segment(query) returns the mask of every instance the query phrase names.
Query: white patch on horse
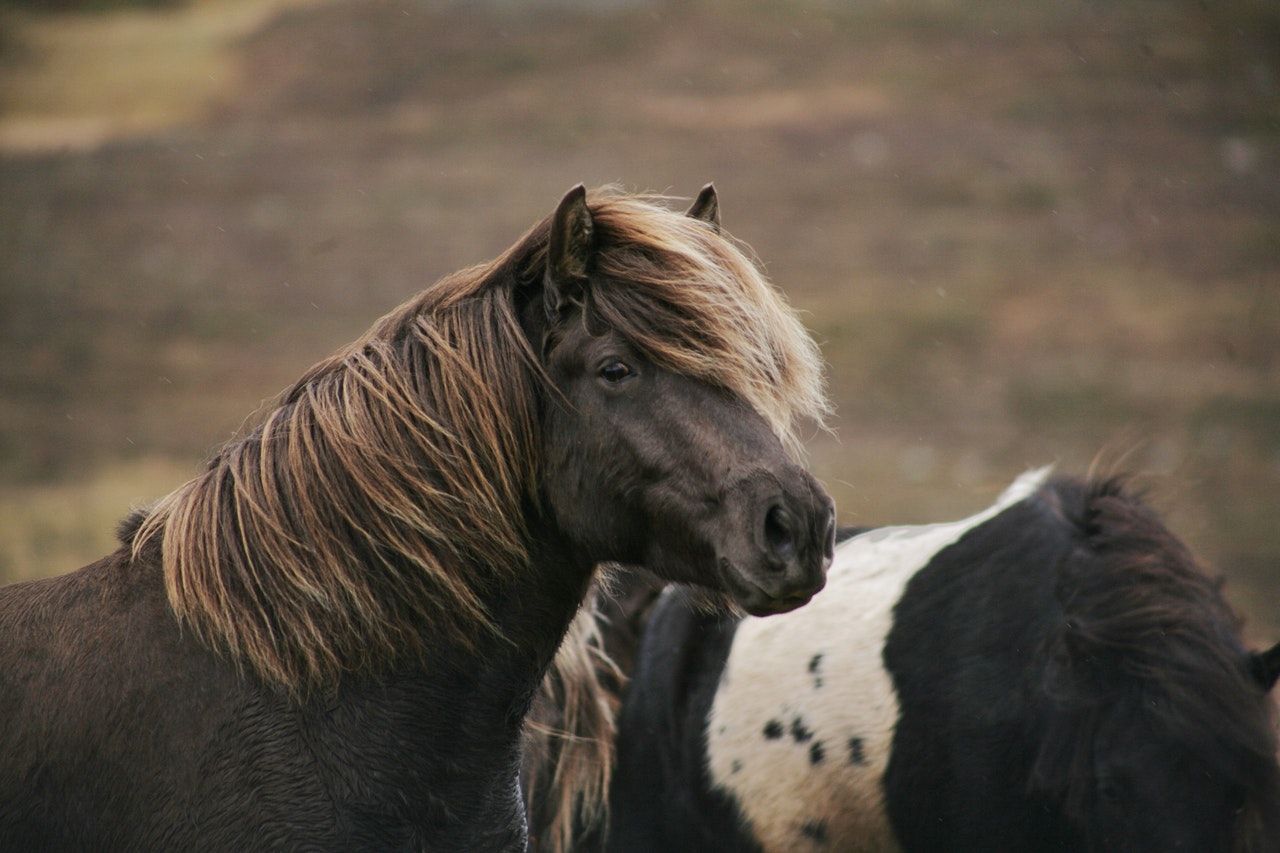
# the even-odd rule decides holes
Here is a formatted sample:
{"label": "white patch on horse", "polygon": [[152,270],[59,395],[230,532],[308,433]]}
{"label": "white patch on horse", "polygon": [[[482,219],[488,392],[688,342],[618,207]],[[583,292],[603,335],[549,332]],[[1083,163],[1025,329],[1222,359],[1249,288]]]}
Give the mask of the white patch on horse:
{"label": "white patch on horse", "polygon": [[883,528],[852,538],[838,547],[825,589],[806,606],[787,615],[744,619],[737,630],[707,724],[708,763],[712,784],[733,797],[765,852],[802,849],[885,850],[897,847],[888,821],[880,782],[886,770],[899,711],[892,680],[883,667],[883,647],[892,623],[892,612],[910,578],[966,532],[1034,493],[1048,477],[1049,467],[1023,473],[988,509],[958,522]]}

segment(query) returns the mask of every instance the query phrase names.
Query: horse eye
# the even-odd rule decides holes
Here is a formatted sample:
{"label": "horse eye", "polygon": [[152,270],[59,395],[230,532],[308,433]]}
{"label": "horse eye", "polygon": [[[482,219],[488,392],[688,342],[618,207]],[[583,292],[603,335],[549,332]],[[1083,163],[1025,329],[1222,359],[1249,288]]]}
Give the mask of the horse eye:
{"label": "horse eye", "polygon": [[632,374],[632,369],[626,364],[620,361],[613,361],[601,368],[600,375],[607,381],[613,383],[620,382],[628,376]]}

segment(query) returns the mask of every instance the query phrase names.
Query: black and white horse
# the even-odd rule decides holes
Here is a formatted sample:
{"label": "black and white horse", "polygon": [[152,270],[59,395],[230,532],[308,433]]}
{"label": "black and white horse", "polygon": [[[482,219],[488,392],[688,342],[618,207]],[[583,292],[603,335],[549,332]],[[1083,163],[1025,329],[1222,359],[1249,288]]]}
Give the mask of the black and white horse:
{"label": "black and white horse", "polygon": [[678,588],[665,591],[649,619],[618,725],[618,762],[610,796],[609,850],[1185,850],[1280,849],[1280,783],[1272,708],[1266,695],[1280,672],[1280,646],[1262,654],[1247,651],[1219,588],[1151,511],[1113,481],[1050,480],[1039,470],[1022,476],[987,510],[955,523],[877,529],[858,535],[839,546],[826,590],[805,608],[784,616],[736,619],[694,606]]}

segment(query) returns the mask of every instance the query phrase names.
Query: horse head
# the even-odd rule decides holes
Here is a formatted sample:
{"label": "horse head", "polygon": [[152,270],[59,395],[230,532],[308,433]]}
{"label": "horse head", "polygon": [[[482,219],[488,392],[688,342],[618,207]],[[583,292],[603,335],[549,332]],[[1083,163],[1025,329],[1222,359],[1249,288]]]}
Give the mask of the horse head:
{"label": "horse head", "polygon": [[586,558],[643,567],[663,578],[711,589],[754,615],[783,612],[804,604],[823,586],[834,544],[834,505],[818,482],[794,460],[794,430],[798,417],[819,417],[823,406],[816,351],[791,310],[740,251],[720,233],[716,193],[708,184],[686,216],[624,197],[604,195],[590,201],[580,184],[564,197],[549,222],[540,298],[527,299],[521,320],[553,388],[543,414],[541,492],[559,527]]}

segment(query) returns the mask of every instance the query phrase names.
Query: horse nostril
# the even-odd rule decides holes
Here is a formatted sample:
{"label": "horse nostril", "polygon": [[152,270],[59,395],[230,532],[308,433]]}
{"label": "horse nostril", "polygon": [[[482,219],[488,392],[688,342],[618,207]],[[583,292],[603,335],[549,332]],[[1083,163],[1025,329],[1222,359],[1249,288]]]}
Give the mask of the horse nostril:
{"label": "horse nostril", "polygon": [[786,561],[791,559],[795,555],[796,545],[788,514],[781,506],[775,505],[766,513],[764,527],[765,543],[771,554],[781,560]]}

